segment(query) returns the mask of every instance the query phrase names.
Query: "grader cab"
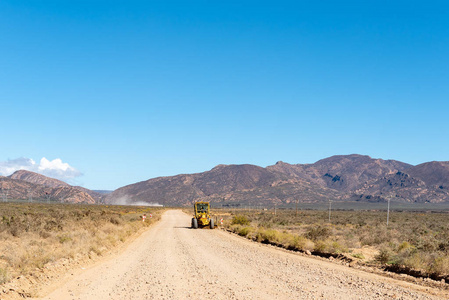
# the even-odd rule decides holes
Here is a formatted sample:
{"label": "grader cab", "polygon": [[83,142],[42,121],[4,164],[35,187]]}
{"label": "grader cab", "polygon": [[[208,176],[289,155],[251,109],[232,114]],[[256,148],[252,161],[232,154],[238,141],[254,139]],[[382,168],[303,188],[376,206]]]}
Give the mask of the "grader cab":
{"label": "grader cab", "polygon": [[191,227],[195,229],[202,227],[200,228],[210,227],[210,229],[214,229],[214,221],[210,214],[210,203],[208,202],[195,202],[194,205],[194,217],[192,218],[192,222]]}

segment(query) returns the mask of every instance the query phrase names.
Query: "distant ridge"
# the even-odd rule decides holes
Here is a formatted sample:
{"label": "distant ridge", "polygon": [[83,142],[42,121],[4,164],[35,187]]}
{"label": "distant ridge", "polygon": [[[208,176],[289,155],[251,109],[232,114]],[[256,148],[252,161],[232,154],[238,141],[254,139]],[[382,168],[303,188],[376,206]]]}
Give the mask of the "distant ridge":
{"label": "distant ridge", "polygon": [[388,199],[406,203],[438,203],[449,202],[449,161],[432,161],[415,166],[395,160],[375,159],[365,155],[351,154],[353,155],[338,155],[323,159],[311,164],[291,164],[280,161],[265,168],[251,164],[233,165],[219,165],[206,172],[155,178],[122,187],[112,192],[103,190],[93,191],[77,186],[72,186],[62,181],[29,171],[20,170],[9,176],[0,176],[0,193],[10,199],[46,199],[53,202],[131,204],[160,204],[168,206],[185,206],[199,200],[211,201],[216,205],[293,205],[296,201],[311,203],[325,202],[329,200],[342,201],[384,202]]}
{"label": "distant ridge", "polygon": [[102,195],[106,195],[111,193],[114,191],[110,190],[92,190],[92,191]]}
{"label": "distant ridge", "polygon": [[330,200],[383,202],[389,198],[403,202],[449,202],[449,193],[447,185],[449,181],[449,162],[433,162],[415,166],[395,160],[375,159],[365,155],[353,154],[351,155],[338,155],[323,159],[311,164],[290,164],[279,161],[274,165],[264,168],[250,164],[236,165],[219,165],[208,171],[198,173],[154,178],[120,188],[106,196],[105,201],[109,203],[129,204],[138,202],[157,203],[165,205],[190,205],[193,201],[205,200],[224,205],[292,204],[296,201],[305,202],[321,202]]}

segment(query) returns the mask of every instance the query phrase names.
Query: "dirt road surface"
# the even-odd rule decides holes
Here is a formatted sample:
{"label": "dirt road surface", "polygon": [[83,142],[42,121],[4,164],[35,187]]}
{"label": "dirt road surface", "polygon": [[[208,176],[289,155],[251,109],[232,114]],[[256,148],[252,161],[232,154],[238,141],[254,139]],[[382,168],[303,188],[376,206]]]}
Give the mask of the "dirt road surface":
{"label": "dirt road surface", "polygon": [[190,216],[176,210],[170,210],[163,215],[162,220],[127,247],[123,253],[94,266],[75,275],[44,299],[189,299],[440,299],[444,297],[438,290],[392,279],[331,263],[276,249],[270,246],[262,245],[219,230],[198,230],[190,229]]}

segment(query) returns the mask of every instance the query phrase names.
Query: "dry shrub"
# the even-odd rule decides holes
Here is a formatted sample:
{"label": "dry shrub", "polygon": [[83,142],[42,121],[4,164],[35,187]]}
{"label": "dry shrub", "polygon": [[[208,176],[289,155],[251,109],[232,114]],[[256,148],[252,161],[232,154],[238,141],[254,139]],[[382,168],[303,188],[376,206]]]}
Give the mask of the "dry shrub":
{"label": "dry shrub", "polygon": [[449,275],[449,257],[446,255],[442,255],[438,257],[437,257],[431,265],[429,271],[437,275]]}
{"label": "dry shrub", "polygon": [[65,233],[58,236],[59,243],[63,244],[67,242],[72,241],[72,240],[71,236],[67,233]]}
{"label": "dry shrub", "polygon": [[39,230],[39,236],[44,239],[46,239],[50,237],[51,236],[51,232],[50,234],[49,232],[45,230],[41,230],[40,232]]}
{"label": "dry shrub", "polygon": [[294,246],[299,250],[307,251],[306,250],[312,251],[314,249],[315,245],[312,241],[302,236],[296,236],[294,240]]}
{"label": "dry shrub", "polygon": [[339,254],[345,252],[349,251],[348,250],[345,246],[340,243],[336,241],[329,243],[329,245],[327,249],[326,248],[327,252]]}
{"label": "dry shrub", "polygon": [[312,226],[306,234],[306,237],[313,241],[316,241],[320,239],[325,239],[329,237],[330,236],[330,232],[329,228],[322,226],[314,226],[313,228]]}
{"label": "dry shrub", "polygon": [[238,216],[234,216],[231,223],[234,225],[248,225],[250,224],[250,220],[247,217],[243,215],[236,215]]}
{"label": "dry shrub", "polygon": [[91,252],[97,255],[97,256],[101,256],[102,252],[96,245],[92,245],[89,249],[89,258],[91,258],[91,254],[90,254]]}
{"label": "dry shrub", "polygon": [[241,236],[247,237],[250,233],[254,231],[254,229],[250,227],[242,227],[238,230],[238,234]]}
{"label": "dry shrub", "polygon": [[309,250],[313,250],[314,246],[314,243],[308,239],[302,236],[295,234],[287,232],[276,232],[278,233],[275,235],[276,239],[275,243],[276,242],[284,246],[285,248],[290,249],[303,250],[301,251]]}
{"label": "dry shrub", "polygon": [[392,258],[393,254],[389,248],[381,248],[379,254],[374,258],[382,264],[385,264],[389,262]]}
{"label": "dry shrub", "polygon": [[401,243],[398,247],[398,252],[407,252],[413,249],[414,248],[409,242],[405,241]]}
{"label": "dry shrub", "polygon": [[263,229],[259,229],[256,234],[256,240],[260,242],[267,243],[278,243],[279,241],[279,237],[280,233],[277,231],[273,229],[269,229],[265,230]]}
{"label": "dry shrub", "polygon": [[296,239],[296,236],[288,232],[280,232],[278,236],[278,240],[280,244],[284,246],[286,248],[296,248],[295,243],[296,245],[295,237]]}
{"label": "dry shrub", "polygon": [[122,220],[119,217],[115,216],[110,218],[110,222],[115,225],[118,225],[122,224]]}
{"label": "dry shrub", "polygon": [[362,245],[370,245],[368,246],[377,245],[381,245],[385,243],[389,242],[392,240],[388,230],[385,226],[372,227],[368,226],[368,227],[360,230],[362,231],[360,234],[360,240]]}
{"label": "dry shrub", "polygon": [[0,268],[0,284],[2,284],[6,282],[10,279],[8,273],[6,269]]}
{"label": "dry shrub", "polygon": [[424,254],[419,252],[415,252],[410,255],[404,258],[403,261],[404,265],[416,270],[420,270],[424,271],[428,268],[429,262],[428,264],[429,259],[428,255],[424,255]]}
{"label": "dry shrub", "polygon": [[315,241],[314,250],[320,252],[325,252],[325,251],[327,247],[326,243],[325,241],[317,240],[319,241]]}

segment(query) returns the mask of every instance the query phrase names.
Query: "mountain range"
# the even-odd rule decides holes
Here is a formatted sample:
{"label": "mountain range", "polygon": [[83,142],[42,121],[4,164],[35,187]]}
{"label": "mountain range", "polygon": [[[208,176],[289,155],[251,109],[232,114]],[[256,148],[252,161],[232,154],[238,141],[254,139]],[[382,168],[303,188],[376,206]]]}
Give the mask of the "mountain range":
{"label": "mountain range", "polygon": [[449,202],[449,162],[429,162],[414,166],[400,161],[376,159],[362,155],[355,154],[351,155],[338,155],[323,159],[311,164],[290,164],[280,161],[273,165],[265,168],[249,164],[237,165],[219,165],[206,172],[155,178],[122,187],[107,195],[105,199],[105,203],[126,204],[142,202],[178,206],[186,206],[197,200],[210,201],[220,205],[263,205],[272,204],[287,205],[297,201],[310,203],[330,200],[341,201],[358,201],[381,202],[389,200],[401,202],[428,202],[432,203]]}
{"label": "mountain range", "polygon": [[154,178],[122,187],[112,192],[106,191],[93,191],[77,186],[72,186],[62,181],[29,171],[20,170],[7,177],[0,175],[0,197],[11,199],[37,199],[55,202],[84,203],[137,204],[159,204],[169,206],[185,206],[199,200],[210,201],[217,205],[290,205],[298,201],[304,203],[324,202],[330,200],[341,201],[383,202],[389,200],[407,203],[436,203],[449,202],[449,162],[428,162],[414,166],[400,161],[376,159],[362,155],[354,154],[352,155],[338,155],[323,159],[311,164],[291,164],[280,161],[265,168],[251,164],[231,165],[219,165],[208,171],[198,173]]}

